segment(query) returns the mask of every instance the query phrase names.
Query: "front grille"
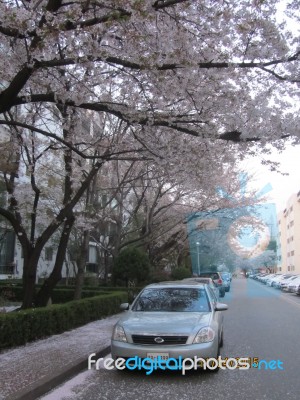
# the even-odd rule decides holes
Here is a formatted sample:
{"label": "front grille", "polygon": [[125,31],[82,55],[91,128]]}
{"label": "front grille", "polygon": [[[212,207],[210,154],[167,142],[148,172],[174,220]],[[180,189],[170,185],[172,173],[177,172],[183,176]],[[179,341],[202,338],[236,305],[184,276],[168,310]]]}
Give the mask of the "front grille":
{"label": "front grille", "polygon": [[[185,344],[188,338],[188,336],[181,336],[151,335],[132,335],[132,337],[133,343],[137,344],[154,345],[172,345]],[[160,343],[154,340],[157,338],[160,338],[164,340]]]}

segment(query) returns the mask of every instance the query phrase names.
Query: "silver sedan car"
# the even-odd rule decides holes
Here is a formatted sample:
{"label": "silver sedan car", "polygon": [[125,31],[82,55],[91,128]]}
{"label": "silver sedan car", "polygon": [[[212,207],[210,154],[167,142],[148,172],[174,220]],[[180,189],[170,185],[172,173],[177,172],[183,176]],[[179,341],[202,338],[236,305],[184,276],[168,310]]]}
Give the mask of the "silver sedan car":
{"label": "silver sedan car", "polygon": [[220,348],[223,344],[223,311],[229,307],[225,304],[217,302],[215,297],[208,285],[197,283],[171,283],[152,284],[144,288],[130,307],[128,303],[121,305],[121,309],[127,310],[114,327],[111,344],[112,359],[139,357],[141,359],[154,359],[159,358],[163,360],[171,359],[200,357],[205,359],[218,357]]}

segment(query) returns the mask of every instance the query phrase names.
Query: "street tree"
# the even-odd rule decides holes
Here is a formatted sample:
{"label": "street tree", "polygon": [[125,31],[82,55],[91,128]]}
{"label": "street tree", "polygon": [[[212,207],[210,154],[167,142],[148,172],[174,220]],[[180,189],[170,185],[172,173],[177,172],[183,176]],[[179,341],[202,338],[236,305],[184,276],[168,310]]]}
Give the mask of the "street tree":
{"label": "street tree", "polygon": [[[172,133],[176,136],[184,134],[211,140],[221,139],[241,143],[261,142],[261,144],[290,136],[297,136],[299,123],[294,104],[298,100],[296,91],[299,80],[299,50],[297,26],[298,2],[263,1],[243,2],[236,0],[229,3],[222,2],[179,0],[159,0],[127,1],[109,0],[104,3],[88,1],[66,3],[61,0],[27,1],[6,0],[0,3],[1,71],[0,113],[4,116],[0,122],[6,125],[23,124],[22,114],[12,121],[5,120],[5,114],[13,108],[32,103],[39,104],[51,103],[91,110],[112,115],[132,126],[141,128],[148,138],[155,132]],[[279,5],[286,10],[284,18],[278,16]]]}
{"label": "street tree", "polygon": [[[101,190],[106,196],[107,206],[103,208],[100,220],[112,220],[114,233],[111,243],[111,256],[116,257],[121,249],[131,245],[138,246],[148,253],[152,264],[158,265],[162,259],[166,259],[170,254],[180,263],[181,255],[187,250],[187,233],[186,224],[187,216],[203,210],[215,210],[227,207],[234,208],[243,205],[250,204],[257,201],[253,193],[248,193],[247,198],[243,197],[240,185],[240,172],[235,164],[235,157],[229,157],[225,151],[217,156],[215,151],[219,151],[219,146],[214,150],[213,144],[209,149],[198,147],[196,152],[191,146],[186,153],[182,152],[184,163],[184,169],[182,164],[174,163],[174,155],[181,149],[181,140],[173,144],[171,151],[166,152],[164,160],[149,161],[119,162],[107,164],[102,170],[99,176],[101,181]],[[222,185],[228,196],[223,198],[215,188]],[[115,206],[111,208],[112,200]],[[230,202],[228,197],[235,200]]]}
{"label": "street tree", "polygon": [[[41,250],[53,234],[61,232],[59,247],[62,258],[73,223],[75,208],[104,162],[111,160],[148,158],[153,160],[160,169],[169,165],[174,142],[182,144],[173,154],[173,166],[180,163],[185,166],[191,146],[196,153],[213,147],[219,156],[227,144],[227,157],[233,151],[238,157],[263,151],[270,142],[281,149],[286,138],[299,139],[299,121],[297,89],[299,82],[299,48],[296,29],[288,29],[297,18],[298,7],[297,0],[286,7],[286,17],[280,22],[277,12],[278,2],[272,0],[261,2],[218,2],[178,0],[127,1],[107,0],[105,4],[89,0],[76,3],[59,0],[31,1],[4,0],[0,4],[0,31],[1,39],[0,124],[10,132],[10,143],[15,152],[14,166],[4,169],[4,178],[9,196],[9,206],[0,208],[0,214],[10,222],[22,246],[26,261],[24,271],[25,296],[23,307],[29,307],[32,303],[37,264]],[[59,153],[60,161],[55,167],[59,176],[59,166],[64,171],[61,181],[63,185],[59,207],[54,210],[50,224],[43,224],[37,213],[49,188],[49,180],[37,179],[37,174],[44,176],[42,158],[51,152]],[[81,129],[79,121],[83,111],[97,114],[100,121],[108,118],[117,122],[127,133],[117,137],[104,130],[100,139]],[[59,278],[60,260],[58,266],[48,282],[49,288]],[[27,185],[17,179],[25,165],[28,175]],[[21,212],[21,208],[26,208],[25,195],[31,196],[32,202],[27,208],[27,218]],[[58,120],[54,123],[49,120],[53,108],[58,111]],[[48,288],[44,286],[44,295],[40,297],[40,304],[45,303]],[[40,222],[45,228],[36,236],[36,229]],[[82,165],[93,158],[93,164]],[[91,149],[99,153],[91,155]]]}

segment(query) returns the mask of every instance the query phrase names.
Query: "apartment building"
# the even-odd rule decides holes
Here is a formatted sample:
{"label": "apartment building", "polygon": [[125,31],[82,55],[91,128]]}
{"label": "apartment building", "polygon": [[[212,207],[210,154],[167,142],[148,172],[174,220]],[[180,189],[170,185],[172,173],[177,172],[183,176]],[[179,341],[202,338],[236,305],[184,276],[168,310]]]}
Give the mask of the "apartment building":
{"label": "apartment building", "polygon": [[[107,274],[112,263],[112,258],[111,251],[115,227],[116,223],[112,220],[107,221],[108,217],[107,215],[104,223],[99,223],[95,230],[95,235],[90,240],[86,264],[86,272],[101,275]],[[14,278],[22,278],[24,261],[22,248],[14,231],[10,223],[0,214],[0,280]],[[13,142],[11,139],[11,131],[0,125],[0,206],[7,210],[8,204],[8,196],[4,178],[4,174],[10,175],[12,172],[17,173],[17,181],[30,182],[28,174],[29,169],[24,166],[24,163],[20,166],[18,162],[19,152],[13,146]],[[48,277],[55,265],[57,250],[58,238],[53,235],[44,248],[39,259],[37,274],[37,279]],[[113,209],[117,210],[116,202],[112,199],[110,199],[111,191],[100,190],[93,196],[95,197],[93,206],[98,209],[103,209],[106,203],[110,219]],[[96,136],[100,134],[102,130],[101,126],[97,123],[97,119],[92,117],[89,113],[82,113],[81,117],[82,127],[82,131],[86,135]],[[63,264],[62,273],[62,278],[71,278],[75,276],[77,272],[76,256],[72,254],[70,245]],[[59,121],[59,114],[55,108],[46,115],[51,130],[55,131],[55,123]],[[38,200],[43,204],[45,209],[48,208],[50,214],[53,203],[48,198]],[[48,186],[53,187],[58,184],[52,174],[48,180]],[[102,177],[104,173],[107,181],[110,176],[115,177],[113,172],[103,168]],[[40,226],[35,228],[37,237],[44,227]],[[76,211],[79,216],[83,210],[78,206]],[[48,162],[50,166],[52,156],[50,153]],[[90,151],[92,156],[94,150],[91,147]],[[57,163],[58,159],[54,159],[53,163]],[[48,130],[47,124],[43,129]],[[111,187],[110,181],[106,186]],[[109,142],[102,144],[109,146]],[[59,130],[59,124],[56,129]]]}
{"label": "apartment building", "polygon": [[300,274],[300,199],[300,190],[297,194],[293,194],[288,200],[286,204],[286,208],[278,214],[278,230],[279,264],[279,271],[285,273],[296,273]]}

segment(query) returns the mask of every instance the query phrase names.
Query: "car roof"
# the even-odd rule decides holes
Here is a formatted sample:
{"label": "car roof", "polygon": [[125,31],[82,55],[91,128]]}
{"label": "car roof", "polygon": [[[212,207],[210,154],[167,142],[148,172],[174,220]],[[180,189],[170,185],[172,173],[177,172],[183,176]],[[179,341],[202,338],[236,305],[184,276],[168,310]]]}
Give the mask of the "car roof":
{"label": "car roof", "polygon": [[201,271],[199,275],[201,277],[202,274],[221,274],[221,272],[219,271]]}
{"label": "car roof", "polygon": [[191,278],[186,278],[181,281],[184,282],[195,282],[204,283],[205,281],[208,282],[213,283],[213,281],[211,277],[193,277]]}
{"label": "car roof", "polygon": [[148,285],[143,289],[150,288],[166,288],[173,287],[180,288],[178,287],[187,288],[193,287],[196,288],[202,287],[205,288],[206,286],[206,284],[201,283],[193,281],[181,282],[183,281],[164,281],[166,282],[161,282]]}

